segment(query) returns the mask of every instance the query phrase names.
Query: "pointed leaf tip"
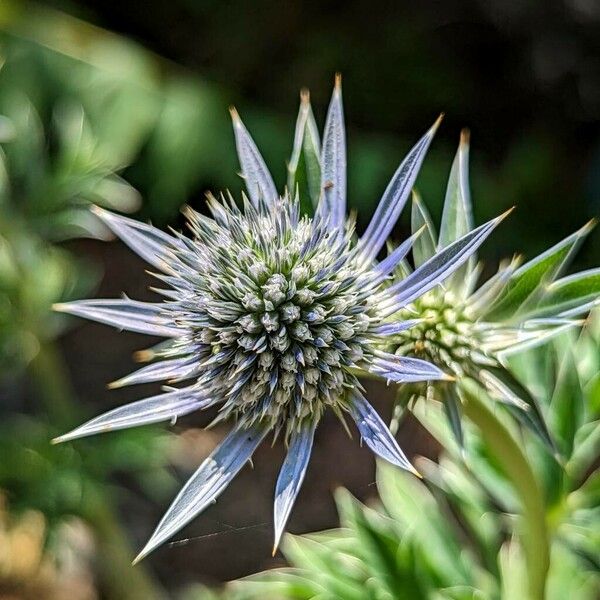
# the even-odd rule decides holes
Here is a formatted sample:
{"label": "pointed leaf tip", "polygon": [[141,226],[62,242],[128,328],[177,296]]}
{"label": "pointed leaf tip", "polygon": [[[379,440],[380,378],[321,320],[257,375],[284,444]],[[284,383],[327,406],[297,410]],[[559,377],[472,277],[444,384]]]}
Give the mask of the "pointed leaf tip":
{"label": "pointed leaf tip", "polygon": [[310,104],[310,92],[308,88],[302,88],[300,91],[300,96],[301,104],[306,105]]}
{"label": "pointed leaf tip", "polygon": [[467,128],[463,128],[460,133],[460,145],[464,146],[468,146],[470,143],[470,130]]}
{"label": "pointed leaf tip", "polygon": [[241,125],[241,119],[237,110],[232,104],[228,109],[233,122],[235,123],[233,124],[237,126]]}
{"label": "pointed leaf tip", "polygon": [[274,505],[274,538],[273,555],[275,554],[290,514],[305,476],[312,448],[315,430],[317,423],[312,423],[293,434],[287,454],[279,474],[276,486]]}
{"label": "pointed leaf tip", "polygon": [[202,463],[180,491],[157,526],[151,537],[134,562],[138,562],[145,556],[161,545],[217,499],[233,478],[249,460],[254,451],[269,431],[257,425],[246,427],[246,422],[242,419],[208,457]]}
{"label": "pointed leaf tip", "polygon": [[381,458],[420,477],[418,472],[408,459],[385,423],[359,391],[355,390],[352,397],[352,402],[349,408],[349,412],[356,424],[362,438],[370,449]]}
{"label": "pointed leaf tip", "polygon": [[513,206],[506,210],[505,212],[498,216],[496,220],[499,222],[500,222],[510,215],[516,208],[516,205],[513,205]]}
{"label": "pointed leaf tip", "polygon": [[367,228],[359,242],[361,255],[365,263],[373,260],[386,241],[389,234],[395,225],[404,206],[411,193],[423,160],[436,131],[443,117],[443,112],[431,128],[419,139],[402,161],[385,190]]}
{"label": "pointed leaf tip", "polygon": [[584,225],[580,230],[582,234],[583,235],[588,233],[593,229],[595,228],[598,222],[598,217],[594,217],[584,224]]}
{"label": "pointed leaf tip", "polygon": [[342,83],[342,75],[340,72],[336,72],[334,80],[334,84],[335,90],[339,92],[341,91]]}

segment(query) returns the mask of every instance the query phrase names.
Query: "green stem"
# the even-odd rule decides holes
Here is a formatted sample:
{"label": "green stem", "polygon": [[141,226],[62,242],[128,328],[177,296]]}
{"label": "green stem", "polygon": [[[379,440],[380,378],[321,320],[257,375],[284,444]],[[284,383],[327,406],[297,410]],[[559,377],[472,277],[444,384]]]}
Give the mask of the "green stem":
{"label": "green stem", "polygon": [[480,430],[484,439],[491,449],[513,486],[520,500],[522,510],[521,541],[526,561],[530,600],[544,600],[546,580],[549,565],[549,542],[546,518],[546,509],[542,492],[523,448],[504,424],[490,409],[485,393],[475,382],[468,380],[462,383],[464,413]]}
{"label": "green stem", "polygon": [[[144,567],[138,566],[132,567],[131,561],[134,554],[122,529],[115,515],[111,500],[103,493],[101,497],[87,497],[84,508],[85,512],[84,517],[95,533],[100,568],[101,586],[106,590],[108,597],[126,600],[150,600],[165,597]],[[52,425],[63,432],[79,422],[78,416],[82,411],[74,399],[74,395],[62,357],[53,343],[47,342],[42,344],[39,352],[31,364],[30,368],[40,399]]]}

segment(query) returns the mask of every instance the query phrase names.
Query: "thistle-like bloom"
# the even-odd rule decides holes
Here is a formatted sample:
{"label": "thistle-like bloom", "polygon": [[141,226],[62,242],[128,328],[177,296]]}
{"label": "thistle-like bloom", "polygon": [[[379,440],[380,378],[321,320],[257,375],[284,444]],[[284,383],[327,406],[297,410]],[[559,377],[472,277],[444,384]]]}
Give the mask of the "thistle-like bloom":
{"label": "thistle-like bloom", "polygon": [[[492,398],[506,405],[516,418],[536,433],[552,449],[553,444],[536,401],[528,389],[519,383],[507,367],[509,357],[546,341],[569,328],[581,325],[581,318],[600,301],[600,269],[594,269],[560,278],[582,241],[592,228],[593,220],[573,234],[522,266],[518,257],[502,264],[496,274],[476,290],[476,284],[482,268],[474,255],[441,286],[430,290],[395,315],[401,324],[403,318],[420,319],[419,323],[410,329],[397,333],[392,351],[398,355],[418,357],[430,361],[455,376],[455,381],[437,384],[406,386],[399,391],[400,406],[420,397],[438,400],[443,403],[449,422],[458,441],[462,443],[459,384],[462,377],[472,377],[484,387]],[[417,194],[413,194],[412,217],[412,231],[424,231],[413,247],[413,258],[417,270],[433,256],[473,229],[473,221],[468,176],[469,136],[464,130],[448,181],[439,237],[427,211]],[[412,277],[409,264],[403,263],[397,273],[398,281]]]}
{"label": "thistle-like bloom", "polygon": [[377,455],[416,474],[391,433],[363,395],[356,373],[369,372],[396,383],[444,379],[446,374],[428,362],[387,353],[383,347],[390,334],[414,325],[412,320],[389,324],[389,318],[459,268],[498,223],[500,217],[478,228],[442,250],[398,284],[389,285],[389,276],[408,252],[414,238],[409,239],[378,264],[375,260],[406,202],[438,122],[419,140],[395,173],[364,235],[355,243],[352,222],[346,219],[346,160],[341,90],[338,78],[328,112],[322,149],[307,99],[303,94],[290,174],[302,153],[311,183],[318,176],[318,204],[314,218],[301,215],[297,196],[279,195],[262,158],[236,112],[232,111],[237,148],[248,193],[240,210],[231,199],[208,199],[212,219],[188,209],[185,213],[193,236],[169,235],[147,225],[96,208],[96,213],[123,241],[160,272],[155,275],[166,285],[161,303],[146,303],[126,299],[81,301],[57,306],[60,310],[128,330],[166,338],[165,342],[146,353],[155,361],[114,384],[123,385],[164,380],[189,384],[108,412],[58,439],[63,441],[109,430],[167,420],[217,404],[220,419],[232,420],[232,430],[181,490],[138,558],[144,556],[173,535],[218,496],[269,432],[282,433],[289,448],[274,491],[275,548],[280,538],[307,468],[316,426],[328,407],[342,419],[345,413],[354,420],[362,438]]}

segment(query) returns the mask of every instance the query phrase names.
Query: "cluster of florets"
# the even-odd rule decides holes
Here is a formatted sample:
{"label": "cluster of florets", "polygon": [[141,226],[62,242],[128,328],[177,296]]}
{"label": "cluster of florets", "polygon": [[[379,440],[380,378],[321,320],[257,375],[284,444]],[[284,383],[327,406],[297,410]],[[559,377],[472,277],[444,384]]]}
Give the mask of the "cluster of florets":
{"label": "cluster of florets", "polygon": [[487,364],[496,363],[494,359],[485,355],[481,341],[478,337],[476,320],[469,307],[453,291],[435,289],[419,298],[409,307],[399,312],[399,319],[404,320],[419,315],[419,321],[414,326],[399,333],[394,350],[396,354],[415,356],[429,361],[450,373],[459,376],[465,376],[465,366],[474,362]]}
{"label": "cluster of florets", "polygon": [[348,370],[365,361],[366,335],[370,322],[368,273],[361,276],[354,253],[350,251],[352,227],[348,225],[345,236],[331,233],[325,221],[314,221],[300,216],[298,202],[285,198],[257,208],[246,202],[243,213],[232,203],[209,201],[213,220],[190,210],[188,216],[196,243],[187,244],[177,257],[193,269],[185,276],[169,280],[181,293],[175,307],[178,323],[188,328],[193,352],[203,358],[200,384],[225,401],[221,411],[222,416],[250,414],[249,423],[264,419],[273,426],[286,424],[288,431],[307,419],[318,421],[325,407],[343,408],[346,388],[357,386],[356,378]]}

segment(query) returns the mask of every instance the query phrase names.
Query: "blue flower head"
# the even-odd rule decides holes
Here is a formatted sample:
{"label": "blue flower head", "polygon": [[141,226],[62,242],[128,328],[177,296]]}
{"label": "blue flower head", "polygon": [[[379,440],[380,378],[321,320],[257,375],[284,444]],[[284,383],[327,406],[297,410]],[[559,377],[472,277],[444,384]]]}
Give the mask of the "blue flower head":
{"label": "blue flower head", "polygon": [[167,339],[148,353],[153,362],[119,381],[115,386],[166,380],[170,385],[164,393],[109,411],[56,440],[65,441],[100,432],[168,420],[211,406],[219,406],[218,420],[232,421],[232,430],[185,484],[137,559],[157,548],[215,500],[269,433],[281,433],[288,449],[276,486],[274,508],[275,548],[278,544],[307,468],[316,427],[327,408],[342,419],[349,414],[366,443],[377,456],[417,474],[393,436],[364,396],[356,374],[371,373],[396,384],[447,378],[443,371],[429,362],[384,351],[387,338],[415,322],[392,320],[397,312],[459,269],[503,217],[492,220],[442,249],[405,279],[393,284],[389,276],[409,252],[415,235],[377,263],[377,259],[409,195],[439,121],[416,143],[394,174],[364,235],[356,242],[352,220],[346,219],[346,155],[341,86],[338,76],[330,105],[321,146],[306,94],[302,98],[291,165],[292,169],[301,149],[305,154],[308,178],[317,201],[314,218],[300,214],[298,194],[279,194],[260,154],[236,112],[232,111],[236,144],[248,194],[240,209],[231,198],[207,199],[212,219],[186,208],[191,236],[164,233],[154,227],[95,208],[95,213],[121,239],[158,271],[156,275],[164,285],[162,302],[148,303],[127,299],[79,301],[60,305],[56,309],[124,329]]}

